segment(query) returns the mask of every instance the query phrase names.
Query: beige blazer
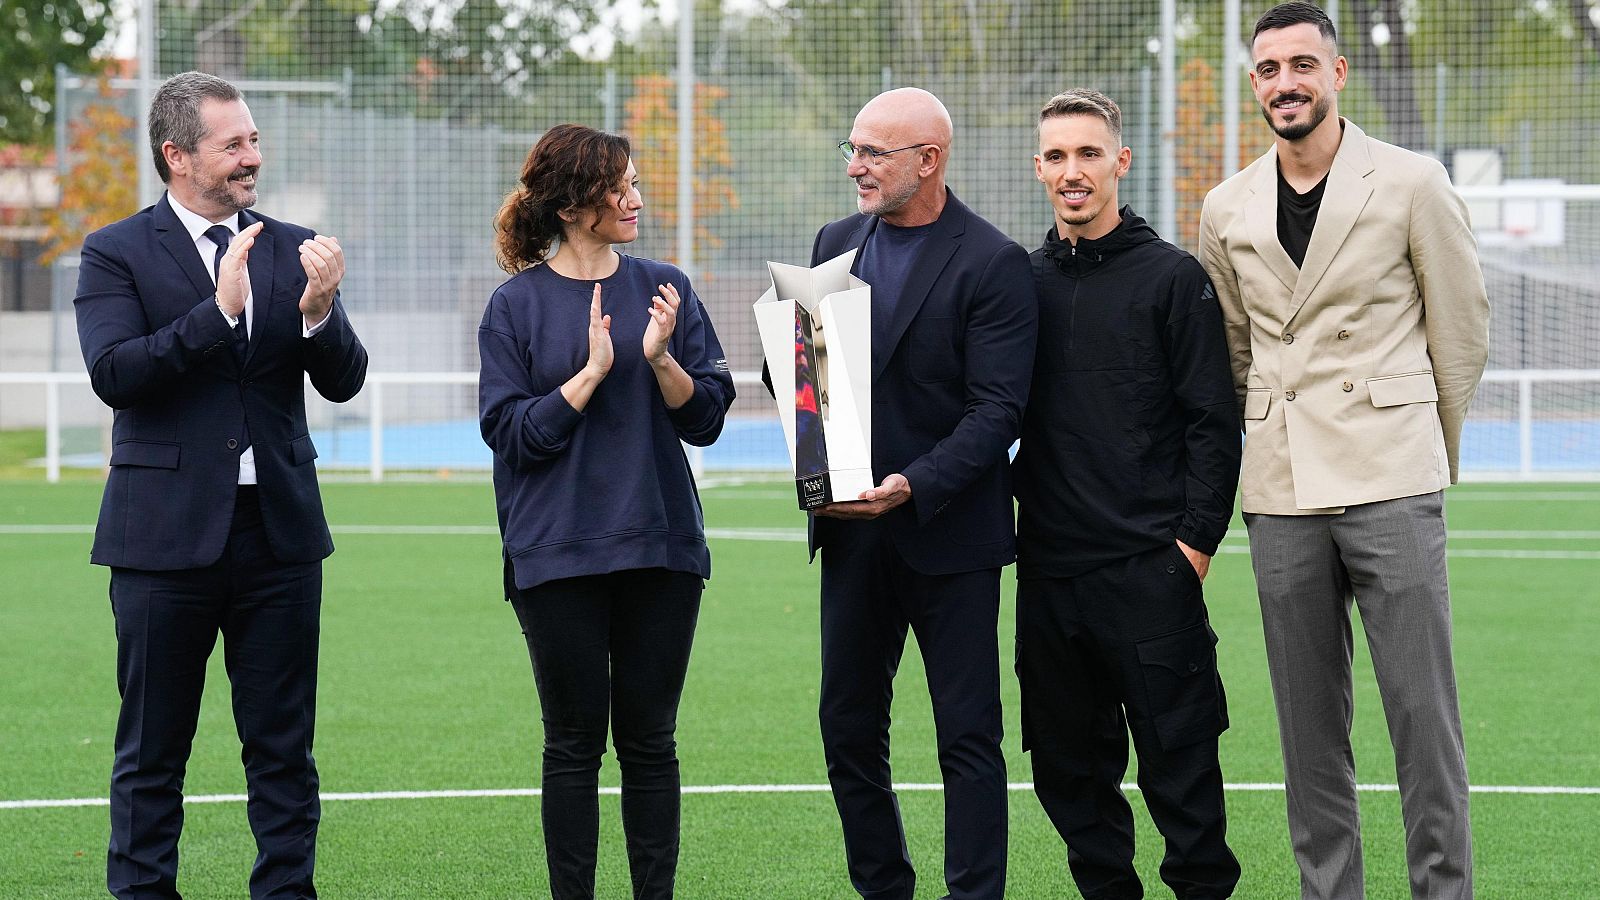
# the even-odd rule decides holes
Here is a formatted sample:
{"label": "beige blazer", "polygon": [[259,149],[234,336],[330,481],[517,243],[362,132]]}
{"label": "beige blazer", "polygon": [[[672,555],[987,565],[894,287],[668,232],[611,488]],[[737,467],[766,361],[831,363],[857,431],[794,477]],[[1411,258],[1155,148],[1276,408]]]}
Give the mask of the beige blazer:
{"label": "beige blazer", "polygon": [[1368,137],[1356,125],[1341,119],[1344,129],[1302,268],[1297,269],[1277,238],[1277,148],[1209,192],[1202,210],[1199,254],[1220,299],[1246,436],[1241,480],[1243,512],[1272,514],[1327,513],[1352,505],[1437,491],[1457,480],[1462,422],[1487,360],[1488,301],[1465,206],[1437,161]]}

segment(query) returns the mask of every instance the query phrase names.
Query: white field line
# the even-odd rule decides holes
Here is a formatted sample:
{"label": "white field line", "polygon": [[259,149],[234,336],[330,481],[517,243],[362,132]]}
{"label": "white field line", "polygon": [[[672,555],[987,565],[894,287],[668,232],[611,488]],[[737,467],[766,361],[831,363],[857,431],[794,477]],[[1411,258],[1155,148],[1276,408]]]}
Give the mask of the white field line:
{"label": "white field line", "polygon": [[[327,802],[492,798],[540,797],[543,790],[536,788],[510,788],[505,789],[351,792],[322,792],[320,799]],[[824,794],[831,790],[827,784],[736,784],[684,786],[681,792],[687,795],[811,793]],[[1558,795],[1600,796],[1600,787],[1475,785],[1468,790],[1475,794]],[[107,797],[86,798],[17,800],[0,801],[0,810],[17,809],[38,809],[110,806]],[[185,796],[185,804],[244,803],[248,798],[243,793]],[[1286,787],[1281,783],[1225,783],[1224,790],[1231,792],[1282,792]],[[901,792],[943,792],[943,786],[936,783],[904,783],[895,785],[895,790]],[[1358,784],[1356,790],[1367,793],[1398,793],[1396,784]],[[1015,782],[1007,785],[1012,792],[1032,791],[1032,782]],[[620,795],[620,787],[601,787],[598,792],[603,795]],[[1123,783],[1124,791],[1139,791],[1137,784]]]}
{"label": "white field line", "polygon": [[1529,500],[1538,501],[1573,502],[1600,502],[1600,491],[1588,490],[1576,491],[1538,491],[1522,492],[1508,491],[1504,492],[1490,491],[1452,491],[1447,494],[1447,502],[1451,503],[1463,501],[1492,502],[1511,502]]}
{"label": "white field line", "polygon": [[[1452,489],[1445,494],[1448,503],[1464,501],[1481,502],[1551,501],[1558,502],[1600,502],[1600,490],[1588,489],[1561,491],[1505,491]],[[779,483],[754,480],[743,482],[733,480],[722,482],[704,480],[699,483],[702,494],[710,495],[720,500],[793,500],[797,497],[793,490],[774,489]],[[761,486],[753,489],[744,485]]]}

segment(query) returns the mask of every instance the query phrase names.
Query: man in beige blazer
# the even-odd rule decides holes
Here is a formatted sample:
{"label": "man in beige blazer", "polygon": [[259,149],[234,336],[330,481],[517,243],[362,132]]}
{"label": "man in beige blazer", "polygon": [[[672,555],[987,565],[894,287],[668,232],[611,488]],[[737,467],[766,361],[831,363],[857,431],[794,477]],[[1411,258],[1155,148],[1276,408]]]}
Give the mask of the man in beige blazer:
{"label": "man in beige blazer", "polygon": [[1472,897],[1467,777],[1452,657],[1442,489],[1457,479],[1462,422],[1486,362],[1488,303],[1465,208],[1440,163],[1368,137],[1336,111],[1347,70],[1329,16],[1309,3],[1286,3],[1266,12],[1254,27],[1251,83],[1277,140],[1269,152],[1209,193],[1201,217],[1201,257],[1220,299],[1245,429],[1242,490],[1284,754],[1289,827],[1306,900],[1350,900],[1364,896],[1355,773],[1349,735],[1352,712],[1350,603],[1358,602],[1396,755],[1412,895],[1416,898]]}

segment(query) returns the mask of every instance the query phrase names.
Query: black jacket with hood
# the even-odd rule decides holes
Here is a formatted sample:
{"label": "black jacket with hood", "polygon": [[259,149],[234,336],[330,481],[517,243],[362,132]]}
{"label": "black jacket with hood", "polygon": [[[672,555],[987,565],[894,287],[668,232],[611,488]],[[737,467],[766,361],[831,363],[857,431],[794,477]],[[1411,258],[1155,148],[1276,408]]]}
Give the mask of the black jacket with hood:
{"label": "black jacket with hood", "polygon": [[1238,411],[1218,302],[1208,277],[1194,256],[1165,241],[1127,206],[1116,229],[1100,239],[1066,242],[1051,228],[1042,247],[1031,254],[1039,305],[1039,337],[1031,393],[1013,472],[1019,507],[1019,578],[1069,578],[1116,560],[1180,540],[1202,553],[1214,554],[1231,518],[1242,450]]}

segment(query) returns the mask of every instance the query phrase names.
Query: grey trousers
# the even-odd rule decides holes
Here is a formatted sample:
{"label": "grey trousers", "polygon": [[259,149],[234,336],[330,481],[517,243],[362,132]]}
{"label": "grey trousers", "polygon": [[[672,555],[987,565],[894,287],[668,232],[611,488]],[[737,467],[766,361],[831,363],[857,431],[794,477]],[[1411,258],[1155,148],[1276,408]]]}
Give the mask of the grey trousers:
{"label": "grey trousers", "polygon": [[1472,894],[1468,783],[1452,656],[1442,492],[1347,507],[1343,514],[1298,516],[1246,514],[1284,759],[1289,829],[1305,900],[1360,900],[1365,896],[1354,757],[1349,740],[1353,711],[1351,601],[1358,603],[1396,759],[1412,896],[1418,900],[1469,900]]}

